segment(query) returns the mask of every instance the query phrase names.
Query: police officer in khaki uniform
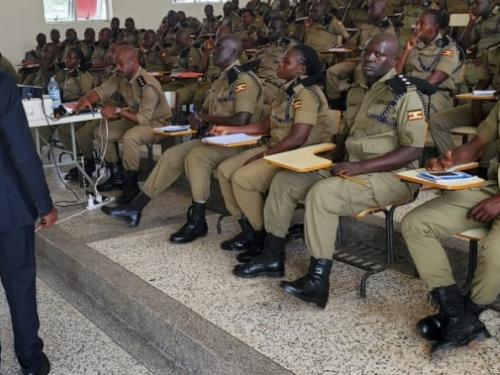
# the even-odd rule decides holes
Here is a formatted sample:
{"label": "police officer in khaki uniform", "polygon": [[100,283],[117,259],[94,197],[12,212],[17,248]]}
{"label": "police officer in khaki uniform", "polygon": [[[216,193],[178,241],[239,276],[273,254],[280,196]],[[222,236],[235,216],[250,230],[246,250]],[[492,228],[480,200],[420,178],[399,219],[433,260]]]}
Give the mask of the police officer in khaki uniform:
{"label": "police officer in khaki uniform", "polygon": [[252,10],[246,8],[241,10],[241,22],[239,26],[233,31],[236,37],[237,37],[241,40],[243,45],[243,49],[247,49],[254,48],[257,41],[258,36],[259,26],[255,21],[255,16]]}
{"label": "police officer in khaki uniform", "polygon": [[424,80],[437,87],[437,92],[429,98],[423,97],[424,104],[429,116],[452,107],[456,86],[461,77],[463,69],[463,59],[456,43],[447,37],[443,37],[440,32],[440,12],[428,9],[423,12],[419,18],[412,38],[408,40],[396,68],[399,73],[404,73]]}
{"label": "police officer in khaki uniform", "polygon": [[61,44],[61,57],[60,61],[64,61],[67,53],[68,53],[70,49],[75,48],[79,48],[80,44],[79,40],[78,39],[76,30],[73,28],[68,28],[65,33],[66,37],[66,38]]}
{"label": "police officer in khaki uniform", "polygon": [[47,92],[47,88],[51,77],[56,77],[58,82],[60,81],[60,76],[62,72],[57,63],[58,47],[53,43],[49,43],[44,46],[42,58],[38,72],[33,73],[27,76],[24,82],[25,85],[30,85],[39,86],[43,88],[45,93]]}
{"label": "police officer in khaki uniform", "polygon": [[[431,159],[427,166],[429,170],[440,171],[446,170],[455,165],[478,160],[486,151],[488,147],[496,142],[496,157],[490,162],[489,179],[482,188],[445,193],[439,197],[423,204],[406,215],[402,222],[402,232],[413,260],[420,276],[430,291],[434,301],[439,305],[439,313],[420,320],[417,325],[418,330],[423,337],[433,342],[432,352],[441,351],[463,346],[474,340],[480,340],[491,336],[479,318],[485,307],[494,301],[500,292],[500,191],[499,187],[500,175],[500,149],[498,141],[500,137],[500,103],[497,103],[488,116],[479,126],[477,135],[468,143],[448,152],[438,159]],[[456,234],[474,228],[483,228],[487,230],[487,234],[479,243],[480,248],[477,266],[475,270],[470,291],[464,296],[457,286],[445,252],[439,241],[440,237]]]}
{"label": "police officer in khaki uniform", "polygon": [[229,26],[232,32],[233,32],[240,26],[241,22],[240,16],[235,12],[234,5],[230,2],[226,2],[223,6],[223,12],[224,16],[221,22],[221,25]]}
{"label": "police officer in khaki uniform", "polygon": [[206,18],[202,21],[201,25],[200,34],[202,35],[211,34],[215,34],[220,24],[220,20],[216,17],[214,15],[214,11],[213,6],[212,4],[208,4],[204,6],[204,11]]}
{"label": "police officer in khaki uniform", "polygon": [[408,39],[413,36],[413,30],[420,16],[423,11],[430,8],[432,2],[425,0],[413,0],[415,1],[410,1],[406,4],[404,6],[401,19],[402,25],[399,29],[399,39],[401,44],[404,45]]}
{"label": "police officer in khaki uniform", "polygon": [[108,72],[106,72],[106,68],[108,68],[110,64],[108,57],[108,52],[110,48],[111,38],[111,29],[107,28],[102,28],[99,33],[98,42],[91,57],[90,62],[90,70],[92,74],[97,85],[99,85],[105,81],[109,76]]}
{"label": "police officer in khaki uniform", "polygon": [[[201,139],[196,139],[171,147],[164,152],[143,186],[142,191],[130,204],[118,206],[117,208],[102,208],[110,216],[125,220],[131,226],[135,226],[139,223],[143,209],[151,199],[157,196],[171,186],[184,170],[191,184],[193,203],[188,212],[188,222],[177,232],[170,237],[170,241],[176,243],[185,243],[207,234],[207,226],[205,218],[205,202],[210,194],[210,184],[212,172],[220,162],[229,157],[236,155],[241,149],[212,146],[203,146]],[[212,85],[205,101],[203,113],[190,115],[188,119],[192,127],[201,129],[207,124],[218,124],[239,126],[257,122],[263,117],[263,100],[262,87],[258,78],[253,72],[244,70],[238,59],[242,53],[241,41],[232,35],[228,35],[217,39],[214,54],[214,62],[222,71],[221,75]]]}
{"label": "police officer in khaki uniform", "polygon": [[[231,214],[239,219],[242,232],[235,237],[222,243],[221,247],[226,250],[250,250],[237,256],[239,261],[249,260],[260,253],[265,234],[263,221],[264,193],[268,191],[274,176],[281,169],[267,163],[262,157],[321,142],[330,142],[336,126],[321,88],[315,84],[321,74],[322,66],[319,57],[311,46],[297,45],[289,49],[278,68],[278,76],[286,82],[282,87],[272,106],[270,115],[264,122],[246,126],[240,130],[248,134],[270,134],[271,139],[269,143],[257,148],[246,151],[221,163],[217,172],[219,183],[226,207]],[[218,126],[212,130],[218,134],[234,133],[239,129]]]}
{"label": "police officer in khaki uniform", "polygon": [[129,44],[132,46],[137,48],[139,45],[139,33],[137,29],[135,27],[135,22],[133,18],[130,17],[125,19],[125,29],[121,32],[120,37],[120,42],[125,44]]}
{"label": "police officer in khaki uniform", "polygon": [[[491,110],[494,104],[490,102],[472,101],[471,103],[460,105],[435,114],[431,117],[429,131],[440,154],[444,154],[445,152],[454,148],[454,144],[451,133],[453,128],[465,126],[477,126]],[[482,66],[478,76],[479,82],[475,89],[481,90],[492,89],[500,92],[500,40],[497,44],[492,46],[485,51],[482,60]]]}
{"label": "police officer in khaki uniform", "polygon": [[90,62],[91,59],[95,49],[96,48],[95,31],[93,28],[86,28],[84,32],[84,40],[80,42],[79,47],[81,50],[86,61],[86,62]]}
{"label": "police officer in khaki uniform", "polygon": [[297,43],[293,40],[285,37],[287,24],[283,18],[279,17],[270,21],[267,36],[268,43],[262,46],[256,53],[253,60],[259,62],[259,66],[256,73],[262,82],[264,90],[264,96],[265,104],[269,105],[278,97],[280,88],[285,83],[283,79],[279,78],[277,74],[278,67],[288,48],[292,47]]}
{"label": "police officer in khaki uniform", "polygon": [[159,72],[164,71],[172,67],[168,58],[169,56],[167,51],[159,44],[157,39],[157,35],[154,30],[147,30],[144,34],[143,41],[140,50],[140,58],[143,66],[146,71],[151,72]]}
{"label": "police officer in khaki uniform", "polygon": [[[386,16],[386,9],[387,7],[386,0],[375,0],[370,2],[368,13],[369,22],[361,24],[358,31],[346,44],[350,47],[361,50],[370,38],[380,33],[388,33],[396,35],[393,25]],[[358,59],[353,59],[348,61],[344,61],[336,64],[329,68],[326,73],[326,84],[325,89],[327,97],[330,101],[334,101],[340,99],[343,91],[341,84],[342,81],[349,80],[356,82],[359,77],[355,77],[355,70],[358,63]]]}
{"label": "police officer in khaki uniform", "polygon": [[473,49],[475,52],[475,60],[470,62],[466,65],[464,78],[467,85],[472,88],[479,80],[482,52],[500,40],[500,7],[492,0],[474,0],[470,8],[469,17],[469,22],[466,28],[458,40],[465,48],[469,49],[475,46]]}
{"label": "police officer in khaki uniform", "polygon": [[[397,77],[394,68],[400,48],[397,37],[387,34],[380,34],[370,40],[363,51],[361,63],[367,86],[360,85],[350,90],[348,98],[348,106],[356,106],[357,114],[345,123],[345,162],[340,158],[331,171],[332,177],[318,182],[307,193],[305,204],[305,236],[307,247],[312,255],[308,273],[294,282],[282,282],[281,286],[286,292],[306,301],[312,302],[324,308],[329,298],[329,281],[339,216],[354,215],[366,209],[379,206],[383,207],[411,199],[418,186],[402,182],[394,175],[394,171],[416,168],[425,142],[426,125],[423,106],[415,87],[405,84],[405,77]],[[284,240],[276,259],[283,261]],[[281,195],[288,195],[286,186],[281,184]],[[354,176],[361,182],[353,181],[342,176]],[[338,150],[340,156],[342,149]]]}
{"label": "police officer in khaki uniform", "polygon": [[[156,79],[140,67],[136,50],[130,46],[119,46],[116,51],[116,72],[105,83],[81,98],[77,106],[77,111],[86,107],[90,107],[96,102],[109,100],[116,92],[120,93],[127,105],[126,108],[109,105],[104,106],[102,110],[103,117],[110,121],[105,130],[94,128],[94,138],[98,139],[105,133],[106,152],[104,158],[113,173],[106,182],[97,188],[104,191],[120,188],[124,193],[119,201],[125,202],[131,200],[138,192],[137,180],[140,160],[140,146],[149,143],[157,142],[158,138],[153,132],[153,128],[169,124],[171,117],[171,112],[160,85]],[[119,162],[119,157],[114,143],[119,139],[123,139],[123,165],[125,174]]]}

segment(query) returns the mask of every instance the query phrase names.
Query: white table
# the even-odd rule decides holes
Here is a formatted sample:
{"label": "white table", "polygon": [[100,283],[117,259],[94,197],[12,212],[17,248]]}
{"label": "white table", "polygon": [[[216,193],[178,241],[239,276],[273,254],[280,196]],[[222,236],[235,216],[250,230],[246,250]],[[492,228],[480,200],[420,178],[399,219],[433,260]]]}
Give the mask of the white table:
{"label": "white table", "polygon": [[87,175],[84,170],[77,161],[78,156],[78,152],[76,144],[76,136],[74,126],[75,123],[85,122],[102,119],[101,112],[95,112],[93,113],[88,113],[73,115],[68,115],[58,119],[47,118],[43,120],[30,121],[28,118],[29,127],[34,130],[35,134],[36,149],[39,155],[41,155],[40,138],[38,128],[48,126],[52,126],[69,125],[71,128],[72,150],[73,156],[73,162],[91,186],[94,186],[95,184],[91,177]]}

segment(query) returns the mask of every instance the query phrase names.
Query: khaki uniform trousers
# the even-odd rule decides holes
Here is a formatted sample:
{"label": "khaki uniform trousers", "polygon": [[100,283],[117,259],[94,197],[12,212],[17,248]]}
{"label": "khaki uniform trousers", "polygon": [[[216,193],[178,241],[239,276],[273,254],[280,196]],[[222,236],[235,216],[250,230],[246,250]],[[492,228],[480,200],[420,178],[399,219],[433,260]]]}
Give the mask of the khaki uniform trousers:
{"label": "khaki uniform trousers", "polygon": [[196,139],[183,142],[167,149],[161,156],[145,182],[142,187],[142,191],[151,198],[154,198],[169,188],[181,175],[184,170],[185,160],[190,151],[196,147],[203,145],[201,140]]}
{"label": "khaki uniform trousers", "polygon": [[429,131],[440,154],[443,154],[447,151],[452,149],[456,146],[453,141],[451,132],[454,128],[468,126],[472,126],[479,123],[490,110],[493,106],[493,104],[485,104],[483,105],[479,114],[481,118],[474,120],[473,117],[472,105],[470,103],[447,109],[439,113],[435,113],[430,119],[430,124]]}
{"label": "khaki uniform trousers", "polygon": [[210,189],[211,179],[213,172],[218,166],[222,162],[226,159],[234,156],[248,149],[246,148],[236,147],[232,148],[209,145],[199,145],[191,150],[187,156],[185,162],[185,173],[191,184],[192,197],[194,202],[203,203],[207,201],[210,196]]}
{"label": "khaki uniform trousers", "polygon": [[269,193],[265,202],[263,213],[266,232],[281,238],[285,238],[291,224],[297,205],[302,201],[304,201],[309,190],[314,184],[331,175],[327,170],[307,173],[298,173],[290,171],[282,170],[274,176],[271,184]]}
{"label": "khaki uniform trousers", "polygon": [[253,157],[265,151],[268,148],[263,146],[244,151],[237,155],[222,162],[217,169],[217,174],[221,192],[225,202],[226,207],[231,214],[238,217],[245,216],[248,220],[254,230],[258,231],[262,230],[264,226],[263,219],[264,195],[269,189],[272,180],[276,173],[280,172],[280,168],[273,166],[262,159],[257,160],[245,165],[245,163]]}
{"label": "khaki uniform trousers", "polygon": [[349,61],[345,61],[336,64],[327,69],[326,74],[326,84],[325,91],[327,96],[329,100],[333,100],[341,98],[341,90],[340,86],[342,81],[353,77],[357,62]]}
{"label": "khaki uniform trousers", "polygon": [[474,302],[480,305],[490,304],[497,296],[500,290],[500,218],[496,218],[492,223],[488,224],[470,220],[466,216],[470,209],[480,202],[496,195],[500,194],[500,191],[497,186],[489,186],[478,190],[469,190],[446,193],[441,196],[418,207],[406,215],[402,222],[402,232],[420,276],[430,290],[455,284],[455,282],[449,262],[445,252],[439,241],[439,237],[456,234],[472,228],[489,227],[489,234],[479,243],[478,262],[471,287],[471,297]]}
{"label": "khaki uniform trousers", "polygon": [[147,125],[137,125],[125,120],[122,119],[108,122],[108,128],[107,135],[105,126],[100,132],[98,128],[94,128],[94,139],[100,139],[101,135],[104,135],[104,140],[107,144],[106,148],[106,152],[104,156],[105,161],[109,163],[115,163],[119,161],[119,156],[115,144],[118,140],[122,139],[123,143],[123,155],[122,159],[124,168],[131,171],[138,171],[140,164],[140,147],[149,143],[154,143],[159,141],[160,137],[154,134],[152,127]]}
{"label": "khaki uniform trousers", "polygon": [[[396,203],[400,203],[411,198],[412,193],[407,184],[401,182],[389,172],[376,173],[378,181],[382,180],[386,183],[380,185],[379,191],[375,192],[373,185],[367,186],[338,177],[332,177],[316,183],[307,194],[305,206],[305,237],[307,246],[313,258],[329,259],[333,257],[338,225],[340,216],[348,216],[355,215],[368,208],[378,207],[380,205],[375,198],[376,193],[385,195],[381,199]],[[386,186],[391,186],[390,190],[382,191]]]}

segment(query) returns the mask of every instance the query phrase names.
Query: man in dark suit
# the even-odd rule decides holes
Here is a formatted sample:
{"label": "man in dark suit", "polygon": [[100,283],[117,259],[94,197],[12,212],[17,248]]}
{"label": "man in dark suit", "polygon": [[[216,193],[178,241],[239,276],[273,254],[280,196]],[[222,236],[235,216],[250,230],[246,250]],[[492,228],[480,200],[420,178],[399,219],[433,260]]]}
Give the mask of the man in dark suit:
{"label": "man in dark suit", "polygon": [[38,336],[39,324],[36,301],[36,268],[34,252],[34,224],[37,218],[41,217],[41,228],[48,228],[54,225],[57,219],[57,212],[52,203],[44,176],[41,161],[36,152],[20,96],[13,78],[0,71],[0,249],[0,275],[10,309],[14,335],[14,345],[17,358],[25,375],[44,375],[50,372],[50,364],[43,351],[43,342]]}

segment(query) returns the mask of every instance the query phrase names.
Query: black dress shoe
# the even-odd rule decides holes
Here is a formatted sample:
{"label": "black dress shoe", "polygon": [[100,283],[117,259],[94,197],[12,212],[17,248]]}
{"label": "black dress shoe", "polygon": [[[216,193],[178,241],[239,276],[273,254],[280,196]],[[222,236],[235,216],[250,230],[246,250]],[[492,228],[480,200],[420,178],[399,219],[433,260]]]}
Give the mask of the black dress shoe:
{"label": "black dress shoe", "polygon": [[262,254],[263,250],[259,247],[258,246],[254,246],[254,247],[239,254],[238,254],[236,258],[239,263],[247,263],[251,261],[255,258]]}
{"label": "black dress shoe", "polygon": [[42,352],[40,356],[40,364],[38,370],[39,371],[29,369],[27,370],[23,370],[23,374],[26,375],[47,375],[50,373],[51,367],[50,362],[45,354]]}
{"label": "black dress shoe", "polygon": [[142,215],[142,211],[128,207],[129,206],[119,205],[121,206],[113,207],[104,206],[100,209],[109,216],[115,218],[123,220],[127,223],[129,227],[135,227],[139,224]]}
{"label": "black dress shoe", "polygon": [[192,242],[198,238],[203,237],[207,235],[208,231],[207,223],[205,217],[205,204],[201,203],[193,202],[192,206],[188,210],[187,219],[187,223],[182,226],[179,230],[171,235],[169,239],[171,243],[182,244]]}

